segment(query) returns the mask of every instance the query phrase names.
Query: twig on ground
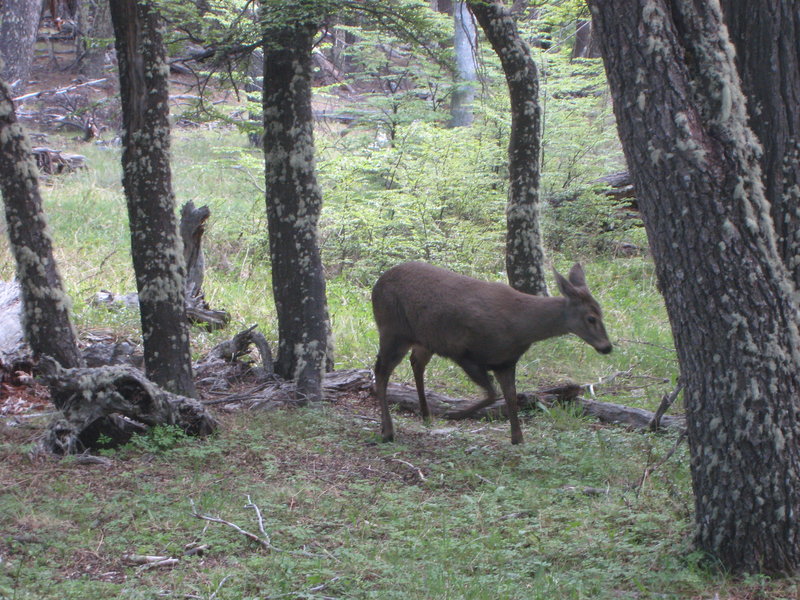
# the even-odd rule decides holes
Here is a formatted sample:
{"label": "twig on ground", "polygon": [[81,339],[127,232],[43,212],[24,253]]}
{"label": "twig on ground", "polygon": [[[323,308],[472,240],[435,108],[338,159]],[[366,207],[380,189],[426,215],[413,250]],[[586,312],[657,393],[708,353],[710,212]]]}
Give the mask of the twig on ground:
{"label": "twig on ground", "polygon": [[[341,579],[339,575],[326,582],[299,592],[287,592],[267,597],[267,600],[273,600],[290,596],[295,597],[303,597],[305,594],[316,593],[324,590],[337,581]],[[323,600],[333,600],[332,598],[323,596]]]}
{"label": "twig on ground", "polygon": [[415,470],[421,481],[426,481],[426,478],[421,470],[417,467],[411,463],[400,458],[392,457],[390,460],[394,461],[409,467],[414,470]]}
{"label": "twig on ground", "polygon": [[192,508],[192,516],[202,520],[226,525],[258,544],[268,551],[272,551],[313,558],[325,558],[323,555],[311,553],[305,550],[284,550],[273,545],[269,536],[264,529],[262,514],[259,507],[252,502],[247,495],[248,504],[244,508],[254,508],[257,516],[260,531],[264,536],[263,538],[242,528],[234,523],[214,516],[199,513],[194,505],[194,501],[190,499],[190,504]]}
{"label": "twig on ground", "polygon": [[200,514],[196,509],[193,500],[189,500],[192,507],[192,516],[199,519],[207,521],[226,525],[232,528],[252,541],[257,543],[268,550],[278,550],[273,547],[269,539],[265,540],[253,533],[243,529],[234,523],[220,518],[209,515]]}
{"label": "twig on ground", "polygon": [[228,574],[221,580],[216,589],[209,597],[209,600],[215,600],[216,597],[220,590],[224,584],[232,575]]}
{"label": "twig on ground", "polygon": [[270,537],[265,530],[262,514],[259,507],[251,501],[250,495],[246,496],[247,503],[244,508],[252,508],[255,510],[259,526],[259,530],[262,534],[267,542],[271,544]]}
{"label": "twig on ground", "polygon": [[140,571],[154,568],[175,566],[181,561],[177,558],[162,556],[127,554],[129,555],[123,555],[123,558],[131,563],[141,565],[138,569]]}

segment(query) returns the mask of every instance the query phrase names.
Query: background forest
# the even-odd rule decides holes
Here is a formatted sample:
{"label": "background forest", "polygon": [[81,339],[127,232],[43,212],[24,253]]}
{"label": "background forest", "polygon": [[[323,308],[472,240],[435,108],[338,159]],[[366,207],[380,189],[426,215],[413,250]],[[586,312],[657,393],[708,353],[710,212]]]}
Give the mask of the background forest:
{"label": "background forest", "polygon": [[[692,547],[692,494],[686,445],[678,433],[647,434],[596,422],[570,406],[542,407],[524,417],[526,445],[511,448],[505,421],[436,421],[428,428],[414,415],[397,412],[397,443],[379,444],[379,413],[369,389],[333,395],[321,406],[265,411],[248,401],[213,403],[238,390],[199,389],[222,423],[215,436],[197,441],[170,427],[158,427],[117,449],[105,451],[99,466],[29,454],[48,417],[49,406],[29,392],[3,383],[0,405],[0,598],[694,598],[797,598],[794,580],[729,576]],[[404,260],[423,260],[484,280],[505,281],[505,210],[508,191],[509,100],[500,62],[479,34],[473,123],[453,128],[450,102],[458,86],[448,63],[449,41],[428,49],[365,19],[333,23],[316,44],[313,101],[317,172],[323,198],[320,238],[337,369],[371,369],[379,343],[370,305],[370,289],[381,272]],[[589,12],[582,2],[514,2],[514,16],[539,68],[542,114],[541,221],[548,264],[563,273],[580,260],[603,313],[615,353],[601,356],[572,335],[536,343],[517,365],[517,389],[528,392],[571,380],[589,397],[651,410],[675,388],[679,363],[635,199],[612,188],[609,177],[626,170],[601,59],[585,58]],[[232,315],[225,330],[190,329],[194,360],[244,328],[256,325],[272,345],[278,340],[264,200],[264,153],[250,142],[260,108],[244,73],[179,61],[170,75],[173,185],[178,206],[190,201],[211,211],[204,238],[206,302]],[[120,167],[120,111],[111,63],[103,62],[104,82],[59,94],[44,94],[16,105],[34,144],[85,156],[85,168],[40,177],[56,254],[82,345],[102,340],[141,342],[138,310],[100,306],[93,300],[101,289],[120,296],[136,290]],[[74,77],[70,43],[41,33],[29,92],[62,88]],[[435,357],[428,369],[428,389],[458,397],[477,397],[478,391],[454,363]],[[15,262],[3,236],[0,240],[0,281],[14,279]],[[185,56],[192,36],[175,27],[169,46],[171,56]],[[445,40],[452,34],[452,6],[440,0],[438,26]],[[411,370],[404,361],[392,380],[412,382]],[[209,31],[226,28],[232,16],[221,11]]]}

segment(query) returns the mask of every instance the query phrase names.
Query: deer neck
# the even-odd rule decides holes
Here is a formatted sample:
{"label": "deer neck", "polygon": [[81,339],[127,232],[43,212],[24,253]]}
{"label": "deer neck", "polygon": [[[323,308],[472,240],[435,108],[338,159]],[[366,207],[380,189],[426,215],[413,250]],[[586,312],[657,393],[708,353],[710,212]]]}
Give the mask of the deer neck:
{"label": "deer neck", "polygon": [[537,341],[570,333],[567,324],[567,318],[568,300],[561,296],[552,297],[528,296],[525,300],[526,308],[523,328],[531,340]]}

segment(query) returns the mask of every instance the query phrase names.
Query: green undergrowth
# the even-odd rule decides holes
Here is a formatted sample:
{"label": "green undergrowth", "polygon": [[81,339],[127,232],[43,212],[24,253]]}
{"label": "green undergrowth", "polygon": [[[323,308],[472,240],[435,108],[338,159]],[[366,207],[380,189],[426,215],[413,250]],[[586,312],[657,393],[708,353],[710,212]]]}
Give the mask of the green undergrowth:
{"label": "green undergrowth", "polygon": [[[330,407],[225,416],[221,433],[207,440],[185,440],[166,431],[109,454],[110,466],[84,466],[73,460],[30,459],[18,448],[4,445],[0,465],[0,598],[34,599],[186,597],[228,599],[305,598],[542,598],[742,598],[793,597],[790,585],[763,580],[734,582],[703,568],[701,558],[690,552],[691,497],[685,443],[663,463],[676,441],[673,435],[644,435],[596,425],[567,413],[533,416],[526,422],[524,446],[511,447],[506,423],[435,423],[427,429],[414,417],[397,416],[397,443],[377,443],[374,406],[344,402]],[[131,563],[130,554],[180,558],[172,567],[146,569]],[[193,512],[230,522],[268,541],[268,550],[227,525],[198,519]],[[185,548],[208,545],[201,556],[184,556]],[[254,505],[264,518],[261,534]]]}

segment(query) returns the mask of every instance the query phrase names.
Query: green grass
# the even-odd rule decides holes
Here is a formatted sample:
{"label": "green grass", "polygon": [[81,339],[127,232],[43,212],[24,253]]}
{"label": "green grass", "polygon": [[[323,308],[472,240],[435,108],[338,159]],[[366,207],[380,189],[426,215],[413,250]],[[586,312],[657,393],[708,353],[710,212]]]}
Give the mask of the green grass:
{"label": "green grass", "polygon": [[[506,426],[462,424],[442,430],[424,427],[414,418],[398,416],[398,443],[377,444],[375,427],[360,417],[377,415],[373,407],[355,403],[329,408],[225,416],[221,433],[208,440],[178,440],[174,447],[155,452],[146,442],[112,453],[111,467],[84,467],[71,460],[33,462],[15,447],[2,448],[0,511],[0,598],[152,598],[158,595],[228,598],[586,598],[663,598],[788,597],[797,590],[786,582],[738,582],[702,569],[690,550],[690,505],[686,445],[642,482],[642,475],[674,445],[674,437],[645,435],[595,425],[568,415],[538,416],[526,424],[526,445],[511,447]],[[265,530],[276,550],[267,551],[229,527],[193,518],[191,501],[199,511],[258,533],[255,511],[245,506],[248,498],[262,510]],[[143,570],[125,559],[127,553],[180,557],[189,543],[210,545],[204,556],[183,558],[174,568]],[[603,491],[586,495],[584,487]]]}
{"label": "green grass", "polygon": [[[506,422],[437,422],[426,428],[417,418],[397,414],[397,443],[378,444],[378,413],[371,397],[350,394],[323,408],[271,412],[221,413],[221,431],[209,440],[185,440],[165,432],[110,454],[112,465],[87,467],[70,460],[32,459],[26,454],[42,423],[23,428],[0,423],[0,599],[197,597],[222,599],[305,598],[521,598],[795,598],[799,592],[793,580],[732,579],[712,569],[691,548],[693,502],[685,443],[670,459],[643,478],[675,445],[674,435],[643,435],[579,418],[566,408],[526,417],[524,447],[511,447]],[[259,160],[234,131],[179,131],[175,133],[173,170],[178,203],[209,204],[212,214],[205,240],[207,272],[204,289],[211,306],[229,310],[234,323],[224,332],[191,332],[196,356],[245,326],[257,323],[274,346],[277,336],[265,234]],[[674,385],[677,367],[670,331],[650,259],[550,255],[561,273],[581,259],[591,289],[602,305],[615,352],[602,356],[574,336],[539,342],[519,361],[519,389],[525,391],[567,379],[588,384],[616,375],[612,383],[594,387],[598,398],[652,409]],[[134,290],[124,198],[119,183],[119,150],[60,140],[56,145],[88,155],[90,169],[42,183],[61,272],[74,302],[74,318],[80,330],[104,329],[137,339],[138,315],[92,307],[90,299],[100,288],[123,294]],[[337,368],[370,368],[378,347],[369,301],[369,274],[377,269],[365,247],[359,268],[341,271],[329,263],[328,298],[336,344]],[[478,391],[452,362],[434,358],[427,372],[430,390],[477,398]],[[245,506],[248,496],[261,510],[275,551],[264,550],[231,528],[192,517],[191,505],[257,533],[254,510]],[[143,569],[125,560],[127,553],[180,556],[189,543],[209,544],[208,552],[163,569]],[[0,278],[13,278],[13,262],[3,239],[0,246]],[[396,370],[394,381],[412,381],[407,361]],[[483,265],[503,247],[481,248]],[[501,281],[502,274],[485,272],[479,276]],[[458,255],[453,264],[468,264],[468,255]]]}

